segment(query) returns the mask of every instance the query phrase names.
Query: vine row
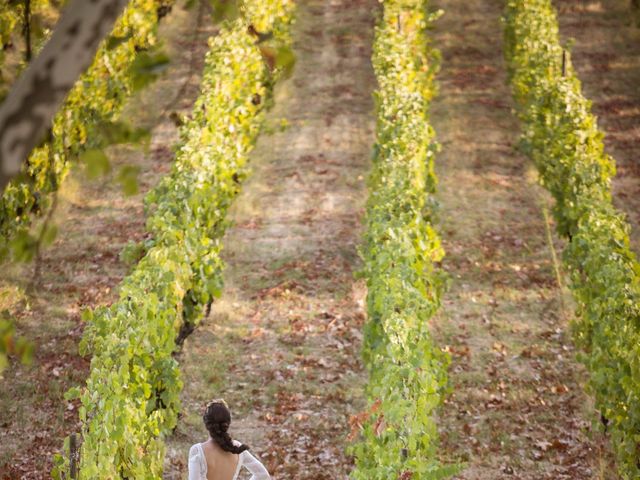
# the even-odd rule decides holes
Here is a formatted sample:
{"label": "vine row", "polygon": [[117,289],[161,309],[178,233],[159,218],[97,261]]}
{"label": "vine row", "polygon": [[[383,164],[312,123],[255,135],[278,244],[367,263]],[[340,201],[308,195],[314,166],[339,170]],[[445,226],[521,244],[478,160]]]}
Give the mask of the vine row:
{"label": "vine row", "polygon": [[361,438],[352,448],[357,463],[351,477],[355,480],[426,479],[444,478],[454,473],[457,467],[441,465],[437,458],[437,432],[434,415],[443,398],[447,382],[448,356],[432,342],[428,322],[439,308],[445,280],[436,265],[445,254],[432,224],[436,180],[434,162],[437,145],[428,118],[429,103],[435,93],[434,76],[437,70],[437,54],[427,40],[426,29],[434,18],[427,13],[427,0],[386,0],[382,17],[376,29],[373,63],[379,86],[376,95],[377,135],[369,184],[370,194],[366,211],[366,232],[361,253],[368,290],[367,299],[368,320],[365,328],[363,356],[370,375],[367,388],[368,408],[360,420]]}
{"label": "vine row", "polygon": [[[56,192],[68,172],[72,160],[82,158],[88,165],[91,172],[105,170],[104,155],[98,153],[109,144],[141,140],[141,134],[117,121],[126,101],[143,79],[145,63],[152,65],[157,58],[146,51],[156,44],[156,31],[160,12],[167,7],[167,0],[132,0],[116,25],[113,32],[100,48],[92,65],[76,84],[60,111],[56,115],[48,138],[32,152],[20,176],[8,184],[0,199],[0,261],[11,256],[18,260],[30,260],[36,252],[39,234],[33,235],[30,230],[33,219],[50,208],[52,192]],[[7,20],[7,27],[14,25],[14,21]],[[44,237],[53,241],[53,234]]]}
{"label": "vine row", "polygon": [[523,127],[522,145],[537,167],[541,181],[555,199],[554,214],[559,234],[568,239],[563,256],[577,308],[574,324],[574,338],[583,351],[582,359],[590,371],[589,390],[593,395],[617,455],[619,472],[625,480],[640,478],[640,337],[640,265],[630,247],[629,226],[624,217],[612,204],[611,178],[615,173],[615,163],[604,151],[603,134],[598,128],[589,100],[585,98],[568,54],[560,43],[556,12],[550,0],[508,0],[504,16],[506,56],[512,88]]}
{"label": "vine row", "polygon": [[[68,391],[67,399],[79,398],[83,442],[80,455],[80,479],[161,478],[165,450],[163,438],[176,426],[180,404],[179,396],[182,386],[178,364],[174,357],[177,337],[181,329],[198,323],[208,303],[219,294],[222,287],[221,239],[227,226],[225,215],[245,174],[247,158],[260,129],[270,84],[284,67],[269,68],[255,39],[248,31],[249,23],[259,32],[273,32],[276,43],[286,44],[289,40],[286,27],[292,18],[292,0],[243,0],[239,19],[225,22],[217,36],[210,39],[199,96],[189,120],[181,128],[175,163],[171,172],[145,198],[149,239],[142,245],[143,257],[119,287],[119,300],[112,305],[83,313],[88,324],[81,345],[81,354],[93,354],[90,373],[84,388]],[[65,456],[58,455],[53,478],[68,478],[69,465]]]}

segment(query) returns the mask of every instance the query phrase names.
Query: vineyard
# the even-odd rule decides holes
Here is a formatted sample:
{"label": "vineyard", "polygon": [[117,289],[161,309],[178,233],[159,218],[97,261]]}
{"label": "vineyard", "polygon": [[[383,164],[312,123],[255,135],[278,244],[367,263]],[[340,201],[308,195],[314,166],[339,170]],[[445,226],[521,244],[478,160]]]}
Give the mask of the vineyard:
{"label": "vineyard", "polygon": [[233,412],[230,434],[248,445],[274,478],[379,480],[458,479],[640,479],[640,167],[640,31],[636,4],[627,0],[183,0],[0,0],[0,263],[0,479],[186,479],[189,447],[208,438],[201,416],[210,399],[224,398]]}

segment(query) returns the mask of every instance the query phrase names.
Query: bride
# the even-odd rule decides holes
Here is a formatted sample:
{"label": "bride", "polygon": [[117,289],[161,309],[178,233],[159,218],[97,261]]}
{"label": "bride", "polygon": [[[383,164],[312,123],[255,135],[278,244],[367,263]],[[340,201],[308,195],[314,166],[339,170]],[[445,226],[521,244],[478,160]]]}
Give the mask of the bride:
{"label": "bride", "polygon": [[224,400],[214,400],[208,404],[203,416],[203,421],[209,433],[210,437],[206,442],[194,444],[190,449],[188,466],[189,470],[188,480],[236,480],[243,466],[252,474],[251,480],[270,480],[271,478],[267,470],[249,451],[247,446],[231,438],[228,432],[231,420],[231,414]]}

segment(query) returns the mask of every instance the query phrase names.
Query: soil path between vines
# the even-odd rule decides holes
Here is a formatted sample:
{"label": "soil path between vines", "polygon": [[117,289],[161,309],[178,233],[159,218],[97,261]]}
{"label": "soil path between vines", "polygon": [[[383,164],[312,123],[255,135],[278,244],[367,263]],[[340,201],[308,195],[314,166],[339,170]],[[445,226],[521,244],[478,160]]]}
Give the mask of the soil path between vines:
{"label": "soil path between vines", "polygon": [[[186,342],[180,361],[184,383],[182,420],[169,442],[165,478],[184,478],[189,445],[207,439],[200,415],[205,404],[213,398],[224,397],[234,413],[231,435],[246,443],[262,459],[275,479],[315,480],[345,478],[351,466],[344,451],[350,416],[362,406],[365,375],[360,362],[361,329],[364,319],[364,286],[352,277],[359,264],[356,248],[361,238],[361,219],[367,192],[365,184],[373,140],[374,121],[372,95],[375,82],[370,62],[376,0],[306,0],[298,2],[297,21],[292,29],[297,63],[292,77],[277,88],[275,108],[268,114],[266,127],[251,157],[252,172],[229,215],[233,225],[223,240],[226,265],[224,294],[213,304],[212,313]],[[279,129],[285,118],[288,126]]]}
{"label": "soil path between vines", "polygon": [[[516,478],[521,480],[606,478],[608,463],[604,442],[591,429],[594,413],[588,397],[583,392],[585,371],[576,361],[568,325],[572,307],[568,296],[558,285],[543,209],[550,199],[536,183],[534,170],[529,160],[515,151],[519,129],[506,79],[502,50],[500,18],[504,2],[493,0],[439,0],[433,5],[446,11],[433,30],[433,44],[443,52],[442,69],[439,76],[440,92],[434,101],[431,116],[442,150],[436,161],[440,184],[438,197],[441,203],[440,230],[447,255],[442,266],[451,274],[451,286],[434,326],[436,342],[452,353],[450,375],[453,392],[442,409],[440,423],[443,439],[442,455],[447,461],[460,460],[468,464],[459,479],[488,480]],[[557,251],[562,244],[553,239]]]}

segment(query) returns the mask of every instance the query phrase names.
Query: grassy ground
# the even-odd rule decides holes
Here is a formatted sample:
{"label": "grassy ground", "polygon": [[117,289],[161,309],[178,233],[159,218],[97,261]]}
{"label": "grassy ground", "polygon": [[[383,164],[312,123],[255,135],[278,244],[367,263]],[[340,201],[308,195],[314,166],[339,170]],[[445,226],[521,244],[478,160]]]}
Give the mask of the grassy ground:
{"label": "grassy ground", "polygon": [[[364,287],[352,277],[359,264],[356,248],[362,234],[360,220],[366,195],[365,182],[373,139],[372,92],[375,84],[369,58],[376,0],[300,0],[294,34],[297,62],[295,72],[277,91],[275,107],[268,116],[267,134],[262,136],[252,156],[253,172],[230,215],[234,225],[225,237],[226,285],[222,298],[214,303],[211,315],[188,340],[180,360],[185,383],[183,418],[170,444],[165,478],[185,478],[188,446],[207,439],[199,414],[211,398],[225,397],[234,413],[233,434],[262,458],[275,479],[315,480],[345,478],[351,465],[343,450],[349,430],[349,417],[361,407],[365,375],[359,361],[360,332],[364,318]],[[289,125],[284,131],[276,128],[284,117]]]}
{"label": "grassy ground", "polygon": [[442,50],[443,66],[440,76],[441,92],[433,104],[432,119],[443,148],[436,162],[440,180],[441,230],[447,254],[442,267],[450,273],[451,287],[434,327],[437,341],[452,354],[451,381],[453,392],[442,410],[443,457],[468,463],[460,479],[494,480],[504,478],[539,480],[607,478],[608,457],[603,439],[593,430],[591,421],[597,419],[583,390],[585,372],[575,359],[568,326],[572,309],[570,299],[560,285],[552,253],[562,245],[548,235],[544,210],[549,200],[537,183],[531,163],[515,150],[519,131],[506,81],[501,49],[500,0],[453,1],[434,3],[446,12],[433,31],[434,44]]}
{"label": "grassy ground", "polygon": [[[34,265],[4,265],[0,283],[0,311],[8,310],[15,319],[18,332],[33,342],[36,348],[34,363],[29,368],[14,362],[5,372],[0,386],[0,478],[35,480],[49,478],[52,454],[60,449],[64,437],[78,428],[76,404],[64,402],[63,394],[71,386],[81,384],[88,373],[88,359],[78,356],[77,347],[83,331],[80,315],[82,309],[112,302],[116,297],[116,287],[129,268],[118,257],[126,242],[140,240],[144,237],[143,195],[170,167],[172,160],[172,145],[177,139],[177,128],[167,117],[171,111],[188,112],[196,94],[208,34],[212,33],[209,19],[203,21],[207,27],[196,33],[198,9],[188,12],[178,9],[163,23],[161,37],[172,55],[173,63],[168,74],[131,102],[127,114],[135,121],[152,129],[153,135],[149,154],[129,148],[118,148],[111,156],[115,172],[121,164],[140,166],[140,194],[125,198],[118,183],[107,179],[92,183],[85,179],[81,172],[73,172],[63,186],[54,219],[59,228],[59,239],[43,252],[39,278],[33,279]],[[182,51],[192,52],[183,56]]]}

